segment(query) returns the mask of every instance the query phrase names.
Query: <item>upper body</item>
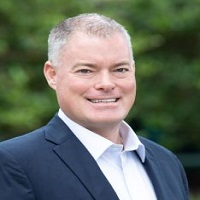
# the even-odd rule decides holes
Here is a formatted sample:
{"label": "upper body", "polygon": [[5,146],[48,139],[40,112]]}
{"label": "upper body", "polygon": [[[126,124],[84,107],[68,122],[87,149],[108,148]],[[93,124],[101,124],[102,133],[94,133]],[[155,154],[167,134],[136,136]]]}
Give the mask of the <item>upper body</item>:
{"label": "upper body", "polygon": [[[7,200],[13,199],[18,200],[59,200],[67,199],[80,200],[91,199],[127,200],[120,198],[91,154],[63,121],[56,115],[47,125],[31,133],[0,143],[0,200]],[[145,159],[143,163],[135,150],[130,153],[138,156],[138,160],[142,165],[146,171],[152,183],[156,196],[157,200],[188,200],[188,193],[187,182],[184,171],[180,163],[172,153],[159,145],[144,138],[139,138],[141,142],[145,147]],[[138,192],[135,187],[131,185],[133,194]],[[144,189],[139,192],[146,192]]]}
{"label": "upper body", "polygon": [[[84,138],[83,128],[109,141],[113,144],[122,146],[121,155],[126,147],[123,136],[120,131],[124,120],[134,103],[136,94],[135,67],[130,38],[124,27],[109,18],[96,14],[83,14],[63,21],[52,30],[49,36],[49,45],[48,60],[44,66],[44,74],[50,87],[55,90],[58,102],[64,117],[56,116],[48,125],[25,136],[2,143],[0,147],[0,184],[3,185],[0,194],[4,200],[19,199],[49,200],[69,199],[121,199],[122,189],[115,184],[114,178],[109,175],[112,169],[109,165],[110,159],[95,160],[92,153],[83,145],[81,140],[64,120],[65,116],[80,127]],[[127,166],[137,165],[133,170],[129,169],[130,177],[138,176],[140,182],[138,187],[135,183],[135,188],[139,188],[142,192],[150,194],[147,199],[188,199],[187,183],[183,169],[176,157],[165,149],[145,139],[140,138],[146,150],[144,162],[139,162],[138,151],[128,152]],[[121,174],[117,169],[117,174],[124,182],[125,194],[133,199],[135,194],[131,194],[134,182],[129,178],[129,174],[125,174],[126,162],[123,163]],[[87,133],[86,142],[93,136]],[[113,168],[120,166],[116,159]],[[136,138],[134,141],[140,142]]]}

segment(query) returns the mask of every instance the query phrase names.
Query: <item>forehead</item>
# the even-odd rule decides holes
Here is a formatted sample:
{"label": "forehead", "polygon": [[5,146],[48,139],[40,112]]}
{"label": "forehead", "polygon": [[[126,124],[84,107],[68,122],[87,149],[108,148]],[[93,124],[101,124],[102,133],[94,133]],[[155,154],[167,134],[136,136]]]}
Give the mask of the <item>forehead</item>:
{"label": "forehead", "polygon": [[67,42],[65,46],[64,46],[66,51],[68,51],[72,52],[76,50],[77,51],[82,51],[82,53],[85,53],[85,51],[89,51],[91,48],[94,49],[105,49],[105,54],[108,49],[110,51],[111,49],[115,50],[123,48],[125,50],[129,48],[128,40],[126,38],[122,33],[116,32],[106,36],[107,37],[102,37],[98,35],[97,36],[95,35],[87,34],[83,32],[78,31],[74,33],[69,37]]}

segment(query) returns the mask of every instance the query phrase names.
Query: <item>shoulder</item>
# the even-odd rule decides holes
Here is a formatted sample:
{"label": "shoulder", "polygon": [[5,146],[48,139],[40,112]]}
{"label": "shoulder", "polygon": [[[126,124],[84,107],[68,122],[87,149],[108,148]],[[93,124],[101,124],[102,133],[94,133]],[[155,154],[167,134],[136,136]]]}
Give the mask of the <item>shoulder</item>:
{"label": "shoulder", "polygon": [[22,153],[23,151],[27,152],[30,150],[31,152],[38,149],[39,148],[41,149],[44,145],[45,142],[46,144],[46,139],[45,132],[48,130],[56,132],[55,130],[56,128],[53,129],[52,126],[55,126],[56,123],[52,123],[57,119],[57,117],[53,117],[50,121],[49,123],[44,126],[32,131],[32,132],[25,133],[21,135],[4,141],[0,142],[0,150],[4,150],[9,152],[13,152],[14,154],[18,153]]}
{"label": "shoulder", "polygon": [[33,131],[14,138],[4,141],[0,142],[0,160],[2,156],[9,155],[18,160],[20,160],[23,162],[31,162],[31,160],[36,159],[43,158],[50,154],[55,146],[55,145],[60,143],[66,140],[67,136],[66,132],[69,132],[67,128],[67,127],[57,115],[55,115],[49,122],[49,123],[42,127]]}
{"label": "shoulder", "polygon": [[139,137],[141,141],[145,146],[146,152],[146,159],[154,162],[156,167],[164,174],[166,175],[166,177],[167,179],[170,175],[170,173],[172,177],[178,177],[181,179],[185,179],[184,182],[186,181],[186,175],[183,166],[175,154],[166,148],[148,139],[141,137]]}
{"label": "shoulder", "polygon": [[38,146],[41,146],[44,140],[44,127],[41,128],[36,130],[35,130],[32,132],[23,134],[23,135],[16,137],[0,142],[0,153],[6,152],[13,155],[21,155],[25,154],[27,155],[31,152],[38,148]]}
{"label": "shoulder", "polygon": [[159,156],[170,157],[174,157],[172,158],[176,157],[170,150],[159,144],[146,138],[142,137],[139,136],[140,141],[144,144],[146,151],[152,156],[154,155]]}
{"label": "shoulder", "polygon": [[165,169],[167,173],[169,169],[170,169],[174,171],[180,172],[184,174],[185,173],[183,168],[182,164],[174,153],[168,149],[148,139],[141,137],[139,137],[141,141],[144,145],[146,150],[146,158],[148,159],[155,160],[153,161],[157,163],[157,166],[161,168],[164,173]]}

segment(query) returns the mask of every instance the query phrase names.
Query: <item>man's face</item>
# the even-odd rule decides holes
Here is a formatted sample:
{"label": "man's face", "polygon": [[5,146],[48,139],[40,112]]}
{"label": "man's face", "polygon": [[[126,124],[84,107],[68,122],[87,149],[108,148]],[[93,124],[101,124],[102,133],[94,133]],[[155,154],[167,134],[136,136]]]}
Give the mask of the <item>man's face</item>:
{"label": "man's face", "polygon": [[59,106],[67,116],[79,124],[97,133],[101,129],[106,129],[106,127],[117,126],[127,115],[134,102],[136,91],[135,72],[134,61],[133,61],[126,41],[121,34],[115,34],[108,38],[101,38],[94,36],[89,36],[81,32],[77,32],[71,36],[66,46],[63,50],[60,62],[60,66],[56,67],[53,78],[54,84],[50,86],[56,90]]}

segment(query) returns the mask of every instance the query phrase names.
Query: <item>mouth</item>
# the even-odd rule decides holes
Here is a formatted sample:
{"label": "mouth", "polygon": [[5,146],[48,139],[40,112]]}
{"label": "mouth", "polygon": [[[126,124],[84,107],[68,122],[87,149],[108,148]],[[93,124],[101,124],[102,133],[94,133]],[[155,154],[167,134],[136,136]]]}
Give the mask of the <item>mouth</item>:
{"label": "mouth", "polygon": [[112,98],[108,99],[88,99],[90,102],[95,103],[114,103],[118,101],[120,99],[118,98]]}

